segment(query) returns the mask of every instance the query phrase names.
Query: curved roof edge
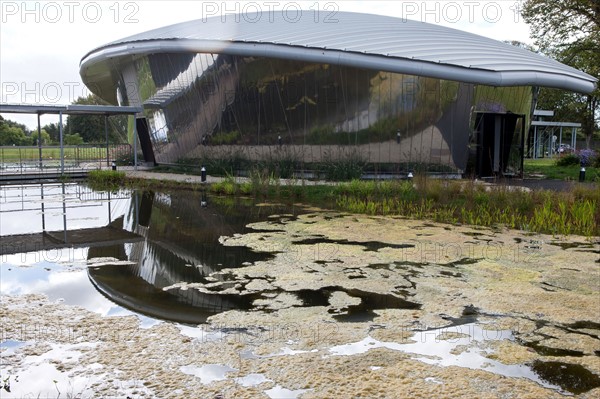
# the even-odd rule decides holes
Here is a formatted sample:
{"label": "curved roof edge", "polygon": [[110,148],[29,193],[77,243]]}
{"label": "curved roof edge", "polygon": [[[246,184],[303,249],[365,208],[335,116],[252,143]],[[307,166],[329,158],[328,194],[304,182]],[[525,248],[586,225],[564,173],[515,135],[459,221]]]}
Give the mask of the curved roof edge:
{"label": "curved roof edge", "polygon": [[591,93],[595,88],[595,79],[589,75],[589,80],[562,73],[556,73],[526,69],[521,70],[499,71],[477,68],[468,68],[463,66],[412,59],[347,51],[258,42],[228,42],[220,40],[180,39],[167,39],[165,40],[150,40],[110,45],[91,52],[81,61],[80,69],[83,79],[85,69],[90,65],[114,58],[155,53],[216,53],[243,56],[256,56],[291,59],[301,61],[339,65],[415,75],[493,86],[541,86],[568,90],[583,93]]}

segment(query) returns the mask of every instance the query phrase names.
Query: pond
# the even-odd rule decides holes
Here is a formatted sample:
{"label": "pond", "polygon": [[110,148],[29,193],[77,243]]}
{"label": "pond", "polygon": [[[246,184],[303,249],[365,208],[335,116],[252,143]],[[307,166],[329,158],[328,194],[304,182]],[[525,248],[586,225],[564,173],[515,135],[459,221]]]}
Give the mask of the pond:
{"label": "pond", "polygon": [[443,225],[401,218],[348,215],[297,204],[264,203],[249,199],[212,197],[193,190],[97,192],[78,182],[0,187],[0,224],[2,264],[0,268],[1,378],[4,385],[0,397],[50,396],[184,397],[201,393],[206,397],[398,397],[397,390],[433,396],[499,395],[506,391],[548,397],[569,395],[594,396],[600,392],[599,246],[597,238],[534,236],[521,232]]}

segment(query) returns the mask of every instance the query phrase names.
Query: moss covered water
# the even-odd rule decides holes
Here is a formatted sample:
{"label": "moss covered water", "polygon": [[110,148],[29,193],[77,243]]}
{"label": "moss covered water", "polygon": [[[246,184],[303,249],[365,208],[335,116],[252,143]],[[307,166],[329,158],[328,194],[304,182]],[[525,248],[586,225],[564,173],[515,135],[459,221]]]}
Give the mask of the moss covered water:
{"label": "moss covered water", "polygon": [[[122,226],[145,236],[144,241],[119,248],[91,248],[79,262],[23,266],[10,259],[2,265],[2,301],[0,307],[2,326],[2,379],[10,378],[12,391],[20,398],[29,393],[49,392],[50,397],[59,396],[54,385],[85,398],[95,396],[243,398],[416,397],[562,397],[568,394],[590,399],[600,394],[600,270],[598,237],[533,235],[521,231],[440,224],[396,217],[354,215],[298,206],[292,208],[203,198],[200,193],[169,193],[138,195],[147,202],[125,206],[123,221],[135,213],[138,223]],[[47,289],[10,290],[5,284],[13,274],[48,266],[50,276],[86,276],[105,297],[134,312],[97,312],[93,306],[78,306],[76,300],[60,300],[61,295]],[[136,286],[148,289],[144,295],[136,295]],[[151,319],[135,316],[146,313]]]}

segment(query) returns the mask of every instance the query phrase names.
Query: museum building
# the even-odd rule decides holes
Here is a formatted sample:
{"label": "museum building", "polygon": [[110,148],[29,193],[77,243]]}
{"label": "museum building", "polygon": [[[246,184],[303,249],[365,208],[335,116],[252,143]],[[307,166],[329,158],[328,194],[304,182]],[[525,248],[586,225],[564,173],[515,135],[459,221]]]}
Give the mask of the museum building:
{"label": "museum building", "polygon": [[80,75],[90,90],[111,104],[143,106],[143,115],[137,115],[136,126],[146,162],[170,165],[183,159],[239,158],[253,162],[268,159],[288,160],[307,169],[326,162],[352,160],[400,172],[421,166],[428,170],[462,173],[468,170],[481,177],[521,175],[525,144],[539,86],[584,93],[594,90],[596,78],[549,58],[506,43],[443,26],[378,15],[343,12],[317,17],[311,11],[291,19],[283,13],[264,14],[237,14],[200,19],[161,28],[118,40],[90,51],[80,62]]}

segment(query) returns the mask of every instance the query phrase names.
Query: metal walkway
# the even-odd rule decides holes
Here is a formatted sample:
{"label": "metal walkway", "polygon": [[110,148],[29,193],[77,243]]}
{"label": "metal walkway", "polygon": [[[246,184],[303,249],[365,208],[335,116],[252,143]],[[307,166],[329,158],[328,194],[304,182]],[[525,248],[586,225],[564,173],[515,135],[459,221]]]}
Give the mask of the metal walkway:
{"label": "metal walkway", "polygon": [[104,226],[106,227],[44,232],[29,234],[24,234],[3,236],[0,246],[0,255],[7,255],[32,252],[55,250],[66,248],[72,248],[104,246],[135,242],[145,240],[142,236],[125,230],[109,226]]}

